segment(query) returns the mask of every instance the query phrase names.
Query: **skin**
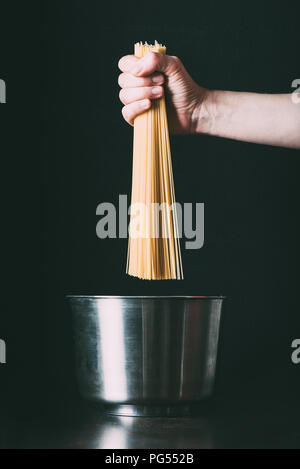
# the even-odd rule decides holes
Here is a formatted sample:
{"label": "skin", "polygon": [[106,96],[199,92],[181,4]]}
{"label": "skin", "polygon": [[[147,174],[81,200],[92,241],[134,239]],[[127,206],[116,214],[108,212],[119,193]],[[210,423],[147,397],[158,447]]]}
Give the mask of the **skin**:
{"label": "skin", "polygon": [[169,127],[171,134],[205,134],[249,142],[294,148],[300,148],[300,103],[293,102],[292,94],[265,94],[208,90],[196,84],[188,73],[180,60],[176,57],[150,52],[141,59],[129,54],[119,60],[119,67],[122,72],[119,77],[120,99],[124,106],[122,110],[123,117],[129,124],[133,125],[135,117],[151,107],[152,100],[160,98],[165,92],[167,104]]}

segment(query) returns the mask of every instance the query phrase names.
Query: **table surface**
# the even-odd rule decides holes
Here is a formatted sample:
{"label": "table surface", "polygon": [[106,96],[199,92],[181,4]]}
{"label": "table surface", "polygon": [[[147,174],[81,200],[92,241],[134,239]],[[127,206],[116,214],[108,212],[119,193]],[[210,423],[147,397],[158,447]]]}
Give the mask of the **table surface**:
{"label": "table surface", "polygon": [[67,412],[60,408],[58,412],[51,412],[35,419],[21,418],[8,418],[0,423],[0,448],[11,449],[142,449],[214,449],[227,448],[237,449],[241,448],[270,449],[300,449],[300,407],[298,402],[283,398],[270,399],[266,397],[260,400],[249,396],[238,399],[215,399],[197,415],[190,418],[166,418],[122,417],[105,415],[100,411],[85,405],[75,408],[71,406]]}

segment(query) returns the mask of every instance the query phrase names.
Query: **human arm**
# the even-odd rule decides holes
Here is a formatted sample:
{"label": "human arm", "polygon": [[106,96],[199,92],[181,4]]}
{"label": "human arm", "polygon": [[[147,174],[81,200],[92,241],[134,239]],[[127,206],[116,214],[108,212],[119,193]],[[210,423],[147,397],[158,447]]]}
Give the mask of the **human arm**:
{"label": "human arm", "polygon": [[140,59],[132,55],[123,57],[118,63],[122,73],[119,78],[119,83],[121,87],[120,98],[124,105],[122,112],[126,121],[133,125],[135,117],[151,107],[151,100],[159,98],[165,93],[167,104],[170,132],[177,134],[205,134],[245,141],[264,144],[283,146],[294,148],[300,148],[300,104],[293,102],[291,94],[264,94],[209,90],[196,84],[178,58],[153,52]]}

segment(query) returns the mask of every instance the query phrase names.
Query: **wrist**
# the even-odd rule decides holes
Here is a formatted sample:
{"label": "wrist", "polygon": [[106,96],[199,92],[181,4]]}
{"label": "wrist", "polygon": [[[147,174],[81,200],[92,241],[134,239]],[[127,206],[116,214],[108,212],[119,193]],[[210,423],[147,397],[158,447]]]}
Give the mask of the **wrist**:
{"label": "wrist", "polygon": [[199,87],[198,99],[192,114],[192,134],[204,134],[213,135],[213,126],[215,111],[215,91],[206,89]]}

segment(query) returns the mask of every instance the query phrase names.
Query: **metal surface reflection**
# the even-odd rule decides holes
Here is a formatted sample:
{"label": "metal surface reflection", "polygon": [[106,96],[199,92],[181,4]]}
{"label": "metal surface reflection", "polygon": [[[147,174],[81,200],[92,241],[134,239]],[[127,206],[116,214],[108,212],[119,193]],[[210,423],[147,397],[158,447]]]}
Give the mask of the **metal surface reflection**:
{"label": "metal surface reflection", "polygon": [[100,433],[99,431],[98,439],[96,447],[98,449],[124,449],[128,448],[128,445],[126,428],[124,428],[120,425],[116,426],[117,425],[107,423],[107,424],[102,426]]}
{"label": "metal surface reflection", "polygon": [[93,448],[102,449],[114,449],[161,448],[183,448],[214,449],[214,439],[213,430],[210,423],[207,418],[187,419],[172,419],[171,423],[166,419],[158,418],[158,419],[134,417],[110,417],[103,421],[95,434],[93,440]]}
{"label": "metal surface reflection", "polygon": [[[73,314],[79,388],[85,398],[102,403],[114,405],[113,412],[131,415],[147,415],[147,409],[154,408],[154,415],[161,415],[167,409],[166,415],[174,415],[172,407],[180,405],[186,406],[190,403],[196,403],[210,396],[213,390],[216,365],[222,302],[222,297],[81,297],[70,297]],[[130,409],[130,405],[135,405],[138,411]],[[120,405],[126,406],[121,410]]]}
{"label": "metal surface reflection", "polygon": [[127,400],[126,371],[126,367],[124,343],[124,327],[123,322],[124,318],[122,312],[122,300],[118,299],[109,299],[103,303],[100,299],[97,302],[98,332],[97,337],[99,340],[94,342],[98,350],[97,357],[98,369],[99,375],[103,384],[103,397],[112,401]]}

